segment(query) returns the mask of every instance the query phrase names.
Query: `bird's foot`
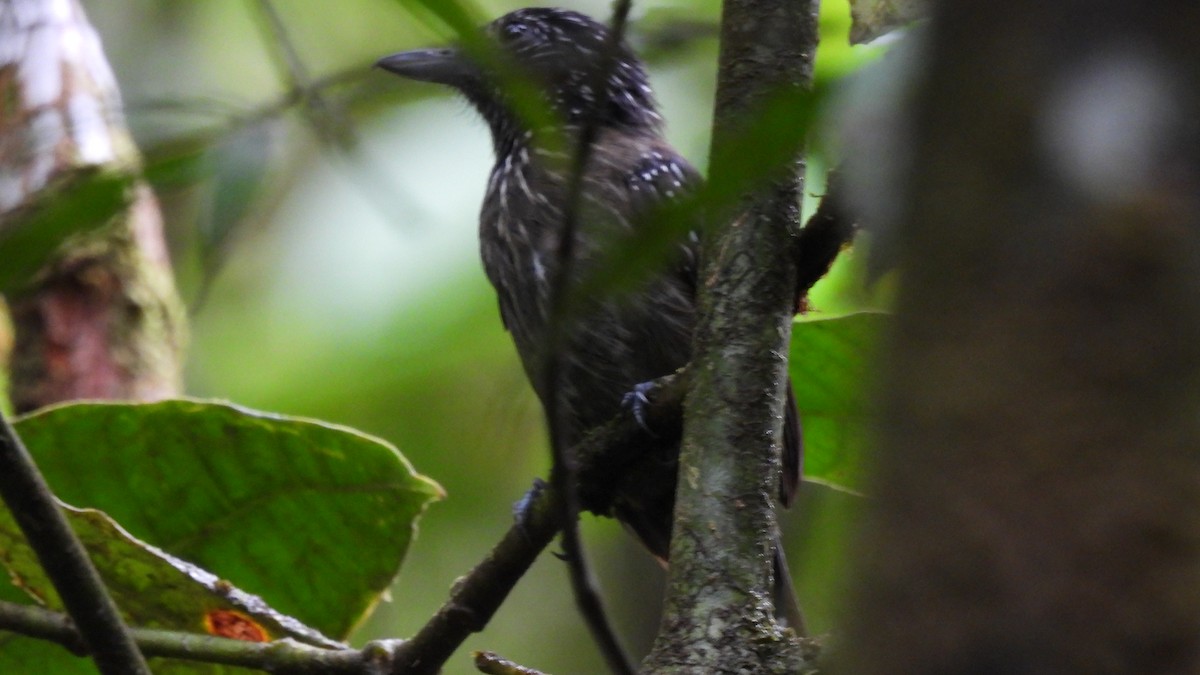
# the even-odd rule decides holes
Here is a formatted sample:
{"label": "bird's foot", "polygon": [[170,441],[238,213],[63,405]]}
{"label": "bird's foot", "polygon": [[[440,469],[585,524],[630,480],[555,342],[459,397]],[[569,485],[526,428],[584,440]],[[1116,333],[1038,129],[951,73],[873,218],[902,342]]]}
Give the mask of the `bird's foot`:
{"label": "bird's foot", "polygon": [[517,526],[528,539],[527,525],[531,516],[531,511],[543,492],[548,488],[547,483],[539,478],[535,478],[531,487],[524,495],[513,504],[512,509],[513,518]]}
{"label": "bird's foot", "polygon": [[620,405],[631,413],[640,427],[652,436],[657,436],[650,428],[647,422],[647,415],[650,404],[648,393],[654,390],[658,385],[658,379],[635,384],[631,391],[625,394]]}
{"label": "bird's foot", "polygon": [[[512,513],[516,526],[531,544],[527,525],[532,515],[532,510],[542,494],[550,486],[540,478],[535,478],[529,490],[512,505]],[[569,560],[569,556],[563,552],[551,551],[552,555],[561,560],[565,561]]]}

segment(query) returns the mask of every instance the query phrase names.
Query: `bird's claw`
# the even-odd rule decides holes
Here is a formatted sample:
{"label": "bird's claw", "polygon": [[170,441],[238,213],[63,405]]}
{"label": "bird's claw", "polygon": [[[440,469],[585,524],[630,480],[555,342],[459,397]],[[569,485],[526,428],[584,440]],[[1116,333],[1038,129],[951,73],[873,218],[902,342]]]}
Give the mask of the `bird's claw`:
{"label": "bird's claw", "polygon": [[[527,526],[532,514],[532,510],[537,501],[548,487],[547,483],[540,478],[535,478],[531,487],[523,496],[513,503],[512,511],[515,524],[527,541],[531,540]],[[551,551],[552,555],[562,561],[570,561],[570,556],[564,552]]]}
{"label": "bird's claw", "polygon": [[629,410],[640,427],[651,435],[655,435],[648,425],[646,418],[650,401],[647,395],[656,385],[656,381],[649,381],[635,384],[631,391],[625,394],[620,405]]}
{"label": "bird's claw", "polygon": [[527,524],[531,516],[531,510],[543,491],[547,488],[547,484],[541,478],[535,478],[531,487],[524,495],[513,504],[512,509],[513,518],[517,526],[528,540]]}

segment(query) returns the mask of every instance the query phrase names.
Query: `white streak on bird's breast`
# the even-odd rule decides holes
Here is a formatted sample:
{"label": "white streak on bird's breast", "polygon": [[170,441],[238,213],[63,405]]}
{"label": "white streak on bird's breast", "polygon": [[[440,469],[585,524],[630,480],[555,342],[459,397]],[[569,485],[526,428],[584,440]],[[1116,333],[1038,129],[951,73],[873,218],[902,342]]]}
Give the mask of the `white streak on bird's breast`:
{"label": "white streak on bird's breast", "polygon": [[[544,320],[545,304],[547,298],[552,255],[556,249],[558,220],[562,210],[544,190],[561,188],[560,181],[554,180],[546,165],[562,154],[545,150],[534,144],[530,133],[526,133],[507,145],[495,163],[488,184],[485,206],[490,203],[495,205],[494,217],[490,220],[485,214],[484,223],[490,239],[498,244],[497,255],[485,260],[485,265],[496,269],[489,269],[489,274],[504,278],[507,288],[497,290],[508,295],[507,302],[512,303],[519,321]],[[528,325],[523,328],[529,334],[540,331],[540,326]],[[522,288],[512,287],[515,282]]]}
{"label": "white streak on bird's breast", "polygon": [[539,198],[530,188],[526,174],[530,166],[529,154],[526,146],[522,145],[516,152],[519,158],[516,164],[517,169],[513,173],[518,188],[521,192],[523,197],[532,202],[536,202]]}
{"label": "white streak on bird's breast", "polygon": [[534,252],[532,256],[531,267],[535,278],[540,283],[547,283],[547,278],[546,269],[542,261],[541,255],[536,252]]}

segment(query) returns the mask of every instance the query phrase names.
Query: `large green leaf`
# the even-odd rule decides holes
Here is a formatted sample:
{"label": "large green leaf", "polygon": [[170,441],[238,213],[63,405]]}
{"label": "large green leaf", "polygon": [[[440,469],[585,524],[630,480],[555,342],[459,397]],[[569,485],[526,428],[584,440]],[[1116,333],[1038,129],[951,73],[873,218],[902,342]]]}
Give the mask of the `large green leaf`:
{"label": "large green leaf", "polygon": [[[103,579],[106,587],[132,625],[234,637],[219,629],[221,619],[235,613],[252,620],[259,641],[291,637],[310,645],[334,648],[340,644],[270,609],[260,599],[236,588],[207,571],[137,540],[126,532],[103,512],[93,509],[79,509],[63,504],[66,516]],[[63,612],[63,604],[9,510],[0,508],[0,560],[14,584],[36,599],[39,605]]]}
{"label": "large green leaf", "polygon": [[416,517],[442,492],[435,483],[416,474],[395,448],[380,440],[339,426],[255,412],[222,403],[177,400],[150,404],[79,403],[53,408],[20,420],[16,426],[56,494],[67,503],[103,510],[138,538],[215,573],[240,588],[263,597],[273,608],[340,639],[368,612],[393,579],[415,531]]}
{"label": "large green leaf", "polygon": [[[78,509],[63,504],[66,515],[127,621],[132,625],[259,641],[266,641],[288,637],[315,646],[337,648],[342,645],[271,609],[258,597],[248,594],[205,570],[163,552],[132,537],[104,513],[93,509]],[[0,509],[0,561],[13,583],[42,606],[63,612],[62,602],[8,509]],[[0,637],[0,668],[5,672],[59,672],[59,665],[81,660],[60,650],[49,650],[31,645],[31,641],[12,635]],[[232,673],[240,670],[205,664],[161,662],[155,671],[182,669],[192,673]]]}
{"label": "large green leaf", "polygon": [[805,478],[855,492],[862,492],[863,459],[871,423],[869,396],[873,379],[871,367],[874,362],[874,348],[888,321],[887,315],[880,313],[858,313],[832,319],[802,320],[794,323],[791,344],[790,370],[803,429]]}

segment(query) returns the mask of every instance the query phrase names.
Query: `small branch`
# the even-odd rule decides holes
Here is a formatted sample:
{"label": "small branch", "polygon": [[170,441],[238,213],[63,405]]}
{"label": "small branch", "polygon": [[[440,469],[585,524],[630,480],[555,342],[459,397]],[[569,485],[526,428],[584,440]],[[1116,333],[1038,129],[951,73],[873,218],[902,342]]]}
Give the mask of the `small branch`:
{"label": "small branch", "polygon": [[[244,667],[294,675],[363,675],[382,672],[382,667],[391,661],[398,641],[369,643],[361,650],[346,649],[338,650],[321,649],[288,639],[265,643],[244,641],[206,635],[158,629],[130,628],[131,636],[145,656],[167,658]],[[0,602],[0,629],[57,643],[76,655],[87,655],[87,650],[75,625],[67,615],[38,607]]]}
{"label": "small branch", "polygon": [[306,118],[320,137],[343,149],[350,149],[356,144],[352,126],[344,121],[340,111],[323,96],[322,89],[315,86],[280,16],[270,0],[256,0],[257,7],[265,42],[271,46],[280,76],[285,79],[297,101],[305,104],[302,109]]}
{"label": "small branch", "polygon": [[562,542],[578,607],[611,670],[622,675],[632,675],[635,669],[619,642],[607,618],[594,580],[589,570],[578,532],[578,501],[575,459],[564,442],[561,397],[561,351],[569,331],[565,319],[574,262],[574,249],[583,189],[583,180],[597,134],[600,113],[607,105],[608,81],[615,64],[631,4],[630,0],[617,0],[606,44],[591,85],[596,97],[582,122],[568,182],[557,254],[557,263],[550,287],[550,316],[544,375],[545,407],[550,433],[553,458],[551,484],[561,499]]}
{"label": "small branch", "polygon": [[78,628],[81,639],[102,673],[115,675],[146,674],[150,672],[81,543],[71,528],[31,457],[6,418],[0,413],[0,495],[17,522]]}
{"label": "small branch", "polygon": [[400,647],[392,671],[393,675],[419,675],[436,673],[469,635],[482,630],[532,563],[560,530],[561,501],[551,487],[535,494],[522,520],[514,524],[483,561],[453,586],[451,596],[418,633]]}
{"label": "small branch", "polygon": [[480,672],[490,675],[544,675],[539,671],[521,666],[492,652],[481,651],[473,653],[476,667]]}
{"label": "small branch", "polygon": [[[514,524],[484,560],[456,583],[448,600],[416,635],[398,648],[392,675],[419,675],[437,672],[470,634],[482,630],[532,563],[560,530],[562,507],[557,489],[552,486],[534,493],[523,520]],[[630,414],[621,413],[604,425],[597,428],[570,451],[578,462],[577,480],[586,490],[579,493],[581,506],[600,515],[607,515],[614,496],[612,490],[643,452],[646,431]],[[678,420],[687,381],[686,370],[662,379],[647,392],[646,421],[651,428],[668,420]]]}
{"label": "small branch", "polygon": [[306,89],[310,84],[310,77],[304,64],[281,18],[270,0],[257,0],[257,5],[261,19],[265,22],[264,31],[275,40],[267,42],[275,46],[274,53],[279,64],[279,68],[288,78],[294,90]]}
{"label": "small branch", "polygon": [[836,258],[843,248],[854,240],[859,228],[857,221],[844,202],[842,181],[836,169],[828,172],[826,193],[821,200],[817,210],[808,220],[796,239],[794,256],[797,270],[795,311],[799,312],[804,309],[807,294],[816,283],[827,274]]}
{"label": "small branch", "polygon": [[[185,147],[193,143],[206,143],[213,137],[227,134],[277,118],[289,110],[316,96],[325,97],[328,90],[361,84],[373,75],[369,64],[360,64],[314,79],[304,88],[291,87],[275,98],[251,107],[231,102],[202,98],[163,99],[132,106],[131,111],[135,113],[183,113],[204,115],[217,120],[195,132],[184,135],[178,141],[165,141],[164,146],[168,147],[177,144]],[[384,95],[382,90],[368,92],[372,97]],[[153,156],[152,150],[146,154]]]}

